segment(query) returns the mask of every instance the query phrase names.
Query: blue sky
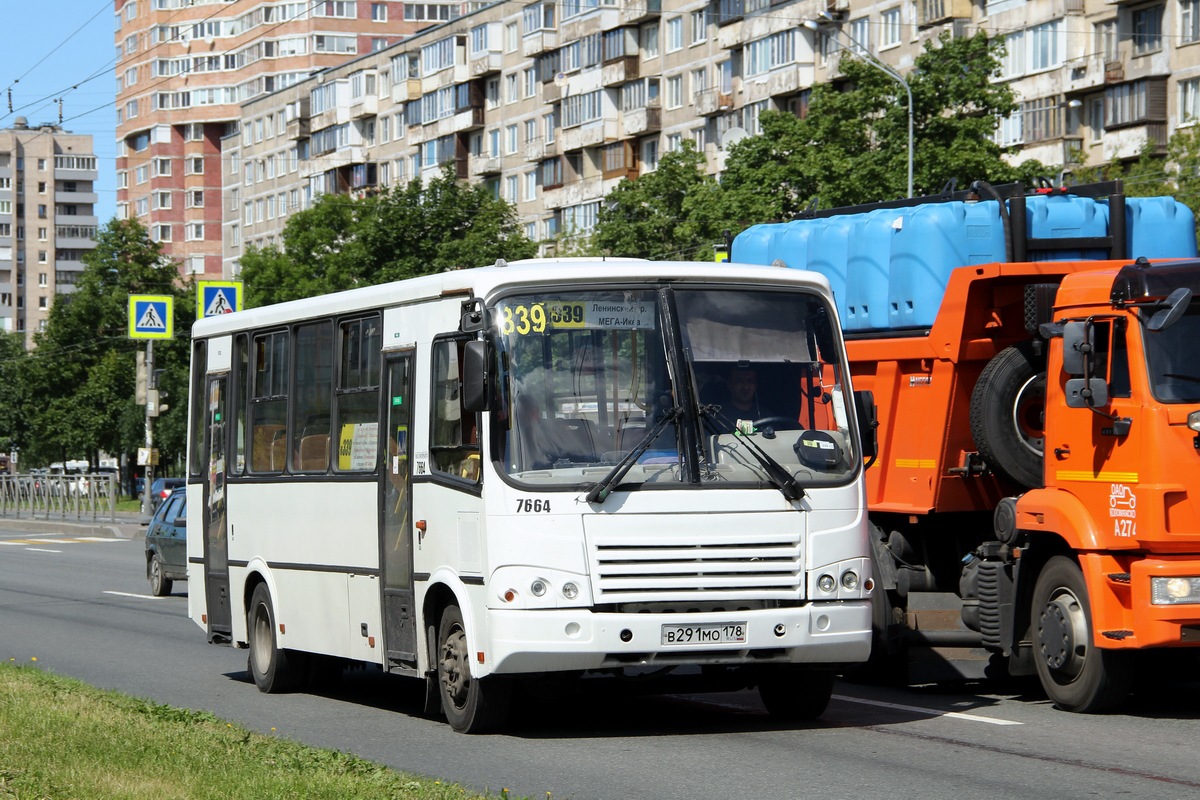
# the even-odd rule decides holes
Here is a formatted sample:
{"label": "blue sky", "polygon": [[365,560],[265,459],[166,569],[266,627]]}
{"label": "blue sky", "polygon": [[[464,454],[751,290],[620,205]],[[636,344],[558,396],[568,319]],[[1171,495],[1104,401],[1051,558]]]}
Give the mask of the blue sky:
{"label": "blue sky", "polygon": [[[102,225],[115,213],[115,97],[114,0],[0,0],[4,7],[4,43],[0,50],[0,128],[12,128],[15,116],[25,116],[31,125],[59,120],[56,98],[63,98],[63,126],[68,132],[92,135],[100,179],[96,188],[100,198],[95,212]],[[9,114],[8,95],[10,89],[13,112]]]}

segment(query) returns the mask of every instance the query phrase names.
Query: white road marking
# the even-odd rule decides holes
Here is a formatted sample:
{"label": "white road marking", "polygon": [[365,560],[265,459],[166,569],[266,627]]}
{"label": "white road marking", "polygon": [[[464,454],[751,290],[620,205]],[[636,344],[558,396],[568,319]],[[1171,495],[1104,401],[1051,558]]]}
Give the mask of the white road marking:
{"label": "white road marking", "polygon": [[62,553],[63,551],[55,549],[40,548],[30,547],[26,547],[27,551],[35,552],[56,553]]}
{"label": "white road marking", "polygon": [[134,593],[121,592],[119,591],[106,590],[102,593],[110,595],[125,597],[158,601],[167,598]]}
{"label": "white road marking", "polygon": [[872,700],[834,694],[832,699],[844,702],[875,706],[911,712],[936,717],[947,717],[1002,726],[1023,725],[1022,722],[987,717],[963,712],[945,711],[934,709]]}

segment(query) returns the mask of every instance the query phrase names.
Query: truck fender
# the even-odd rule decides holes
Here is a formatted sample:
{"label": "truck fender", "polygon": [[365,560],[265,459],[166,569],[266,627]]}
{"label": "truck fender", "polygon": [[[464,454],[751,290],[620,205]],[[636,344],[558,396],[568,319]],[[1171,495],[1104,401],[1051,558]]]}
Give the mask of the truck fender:
{"label": "truck fender", "polygon": [[1022,495],[1016,502],[1017,519],[1016,526],[1019,531],[1054,534],[1063,540],[1070,549],[1077,551],[1090,551],[1106,549],[1106,533],[1099,529],[1090,510],[1072,493],[1054,488],[1032,490]]}

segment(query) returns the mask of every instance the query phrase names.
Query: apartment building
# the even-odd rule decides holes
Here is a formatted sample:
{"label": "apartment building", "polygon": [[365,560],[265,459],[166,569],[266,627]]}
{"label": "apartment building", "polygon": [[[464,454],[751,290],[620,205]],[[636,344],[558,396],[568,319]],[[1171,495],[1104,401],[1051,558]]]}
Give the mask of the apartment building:
{"label": "apartment building", "polygon": [[969,36],[981,29],[1007,40],[1001,80],[1011,83],[1020,101],[1018,112],[998,122],[997,143],[1018,149],[1012,160],[1034,159],[1062,168],[1136,157],[1147,145],[1162,152],[1171,132],[1200,118],[1200,0],[877,0],[544,0],[522,4],[496,3],[241,105],[237,131],[223,140],[226,176],[224,273],[233,275],[244,247],[276,244],[287,216],[326,192],[356,193],[435,174],[449,161],[460,178],[483,182],[515,206],[526,233],[549,251],[559,234],[586,233],[595,223],[603,197],[619,180],[655,170],[660,157],[690,138],[705,155],[710,173],[721,173],[729,144],[760,131],[759,116],[769,109],[804,115],[812,86],[837,79],[843,57],[868,57],[907,74],[925,42],[942,35]]}
{"label": "apartment building", "polygon": [[93,186],[98,176],[91,135],[71,134],[55,124],[45,123],[32,128],[24,117],[17,117],[12,128],[0,130],[0,330],[24,335],[26,348],[32,347],[34,333],[45,328],[56,295],[70,293],[83,266],[80,258],[95,247],[97,220],[94,209],[98,199]]}
{"label": "apartment building", "polygon": [[313,71],[337,64],[357,54],[383,49],[419,29],[458,17],[463,3],[434,0],[423,2],[373,2],[369,0],[305,0],[298,2],[271,2],[261,0],[114,0],[116,14],[117,82],[117,217],[140,219],[168,254],[180,260],[185,274],[214,276],[221,273],[221,138],[237,128],[242,102],[307,80]]}

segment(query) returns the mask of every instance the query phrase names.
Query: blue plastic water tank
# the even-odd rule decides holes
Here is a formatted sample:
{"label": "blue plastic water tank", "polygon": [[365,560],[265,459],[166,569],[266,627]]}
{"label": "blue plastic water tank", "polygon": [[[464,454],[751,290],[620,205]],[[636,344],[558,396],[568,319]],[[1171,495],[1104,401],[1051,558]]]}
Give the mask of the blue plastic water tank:
{"label": "blue plastic water tank", "polygon": [[847,269],[849,242],[856,227],[856,214],[820,219],[820,225],[815,226],[808,239],[808,268],[825,275],[831,285],[842,326],[845,330],[850,316],[847,304]]}
{"label": "blue plastic water tank", "polygon": [[935,319],[952,271],[961,266],[1006,261],[1004,229],[996,200],[971,203],[955,201],[915,207],[907,217],[897,220],[888,281],[888,327],[895,329],[929,327]]}
{"label": "blue plastic water tank", "polygon": [[810,256],[810,243],[813,233],[825,225],[825,219],[803,219],[786,223],[779,227],[773,250],[773,259],[782,260],[788,267],[798,269],[807,269]]}
{"label": "blue plastic water tank", "polygon": [[1131,258],[1143,257],[1150,258],[1194,257],[1198,256],[1194,213],[1186,206],[1170,197],[1134,197],[1126,199],[1126,213],[1127,255]]}
{"label": "blue plastic water tank", "polygon": [[767,265],[771,263],[768,256],[780,225],[776,223],[752,225],[734,238],[732,246],[732,259],[741,263]]}
{"label": "blue plastic water tank", "polygon": [[894,221],[908,214],[910,210],[882,209],[852,216],[854,227],[847,244],[846,285],[845,298],[847,314],[842,320],[844,330],[877,330],[888,328],[888,282],[892,252],[892,241],[896,232]]}
{"label": "blue plastic water tank", "polygon": [[[1108,235],[1108,205],[1093,198],[1057,194],[1053,195],[1033,195],[1026,198],[1026,215],[1029,236],[1033,238],[1064,238],[1103,237]],[[1038,251],[1035,246],[1029,253],[1032,261],[1057,261],[1108,258],[1107,250],[1064,250]]]}

